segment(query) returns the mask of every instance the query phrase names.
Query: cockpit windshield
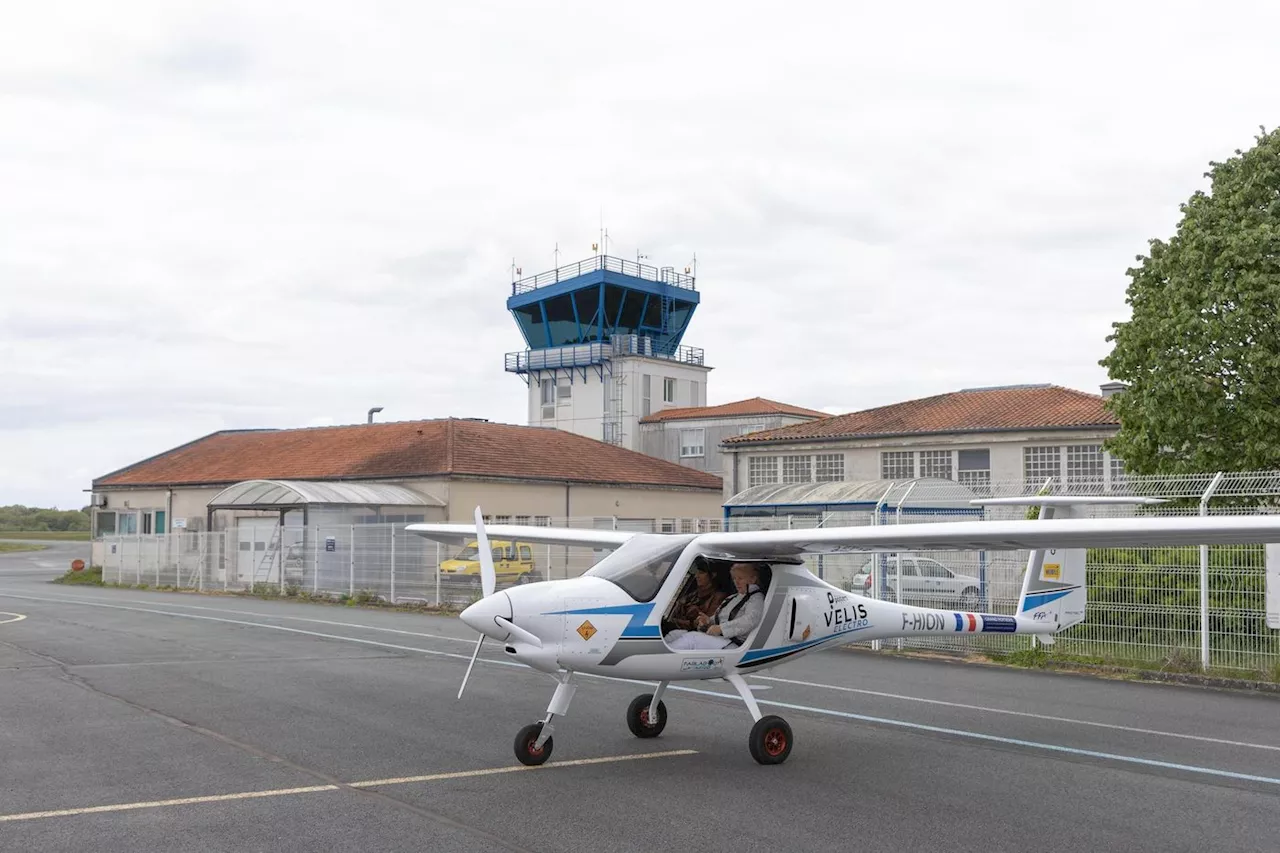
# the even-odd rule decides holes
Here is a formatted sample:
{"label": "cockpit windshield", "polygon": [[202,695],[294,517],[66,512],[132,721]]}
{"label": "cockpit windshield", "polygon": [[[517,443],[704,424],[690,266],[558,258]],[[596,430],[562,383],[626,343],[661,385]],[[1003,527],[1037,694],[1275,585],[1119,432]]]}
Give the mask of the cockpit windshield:
{"label": "cockpit windshield", "polygon": [[585,573],[586,576],[599,577],[618,585],[637,601],[644,602],[652,600],[687,545],[696,537],[691,535],[655,534],[637,534]]}

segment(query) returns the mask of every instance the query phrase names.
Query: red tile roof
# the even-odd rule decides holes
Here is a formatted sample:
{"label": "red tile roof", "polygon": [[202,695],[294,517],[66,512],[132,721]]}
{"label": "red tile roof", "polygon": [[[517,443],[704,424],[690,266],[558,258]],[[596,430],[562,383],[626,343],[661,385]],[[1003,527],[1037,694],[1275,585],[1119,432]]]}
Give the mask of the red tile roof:
{"label": "red tile roof", "polygon": [[96,479],[93,488],[110,486],[228,484],[251,479],[331,480],[450,476],[468,476],[604,484],[626,484],[720,490],[723,482],[718,476],[561,430],[453,418],[447,419],[280,430],[240,430],[215,433]]}
{"label": "red tile roof", "polygon": [[822,439],[856,438],[1012,430],[1016,429],[1037,430],[1119,426],[1118,418],[1104,407],[1104,398],[1060,386],[1044,385],[964,390],[822,419],[810,422],[728,438],[723,443],[732,445]]}
{"label": "red tile roof", "polygon": [[665,421],[725,417],[775,415],[787,415],[820,418],[828,417],[827,413],[775,401],[759,397],[712,406],[673,408],[665,409],[640,418],[640,423],[649,423]]}

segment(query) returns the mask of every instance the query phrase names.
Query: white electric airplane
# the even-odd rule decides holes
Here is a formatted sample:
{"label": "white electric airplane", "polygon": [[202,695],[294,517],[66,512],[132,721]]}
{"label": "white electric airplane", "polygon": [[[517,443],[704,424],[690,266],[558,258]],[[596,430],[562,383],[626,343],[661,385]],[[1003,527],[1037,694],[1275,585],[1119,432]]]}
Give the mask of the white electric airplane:
{"label": "white electric airplane", "polygon": [[[604,530],[484,524],[478,506],[474,524],[411,524],[406,529],[431,540],[457,545],[478,542],[484,597],[464,609],[460,619],[481,634],[459,691],[460,698],[485,638],[499,641],[508,657],[552,676],[558,682],[544,718],[519,730],[514,746],[517,759],[528,766],[541,764],[552,754],[552,718],[567,715],[577,672],[658,683],[655,691],[635,697],[625,718],[634,736],[657,737],[668,719],[661,694],[671,681],[725,680],[738,691],[754,720],[748,743],[751,756],[763,765],[785,762],[795,741],[788,723],[777,715],[762,715],[744,677],[816,650],[850,642],[927,635],[1002,633],[1033,635],[1050,645],[1053,636],[1085,619],[1085,557],[1087,548],[1280,543],[1280,516],[1085,518],[1084,506],[1103,503],[1161,503],[1154,498],[1038,497],[977,500],[972,503],[1043,506],[1038,520],[953,522],[692,534],[646,534]],[[1032,551],[1014,616],[917,607],[869,598],[836,587],[813,575],[802,563],[804,554],[1027,549]],[[696,560],[721,565],[752,563],[761,571],[765,610],[758,627],[739,644],[716,650],[674,651],[664,639],[665,618],[684,587]],[[613,550],[580,577],[531,583],[495,592],[495,573],[487,534],[506,540]]]}

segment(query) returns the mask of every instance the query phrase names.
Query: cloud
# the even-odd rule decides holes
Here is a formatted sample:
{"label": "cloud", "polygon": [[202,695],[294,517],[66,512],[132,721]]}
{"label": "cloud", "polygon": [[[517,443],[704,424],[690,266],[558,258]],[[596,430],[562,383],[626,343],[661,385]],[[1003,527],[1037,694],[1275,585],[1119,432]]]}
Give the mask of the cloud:
{"label": "cloud", "polygon": [[1210,162],[1251,143],[1258,124],[1275,125],[1270,44],[1280,13],[1267,2],[1218,4],[1211,17],[1190,4],[1078,4],[1050,9],[1009,2],[901,7],[862,4],[656,3],[608,8],[584,0],[536,9],[520,3],[380,4],[375,11],[322,3],[83,4],[74,11],[27,4],[0,33],[0,503],[79,505],[91,478],[216,429],[363,422],[369,406],[384,405],[380,420],[457,415],[524,423],[526,386],[503,369],[503,355],[524,345],[506,306],[512,262],[532,274],[589,255],[605,219],[612,254],[682,268],[696,255],[702,301],[685,342],[707,350],[710,403],[759,395],[841,412],[977,385],[1043,381],[1096,390],[1111,321],[1126,317],[1124,271],[1153,236],[1168,236]]}

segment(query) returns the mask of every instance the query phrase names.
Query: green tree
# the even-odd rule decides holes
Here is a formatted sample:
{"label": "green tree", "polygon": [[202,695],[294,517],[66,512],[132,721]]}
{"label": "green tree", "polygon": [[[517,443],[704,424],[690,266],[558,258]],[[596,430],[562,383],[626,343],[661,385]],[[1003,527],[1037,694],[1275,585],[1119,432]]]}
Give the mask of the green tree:
{"label": "green tree", "polygon": [[1109,398],[1108,405],[1121,421],[1121,429],[1106,445],[1132,473],[1176,473],[1280,468],[1280,132],[1263,129],[1254,147],[1223,162],[1210,162],[1210,192],[1197,191],[1179,208],[1183,215],[1170,241],[1150,240],[1150,256],[1137,256],[1140,265],[1126,270],[1131,279],[1126,302],[1133,307],[1130,321],[1113,323],[1113,351],[1100,362],[1112,379],[1128,383],[1128,389]]}

